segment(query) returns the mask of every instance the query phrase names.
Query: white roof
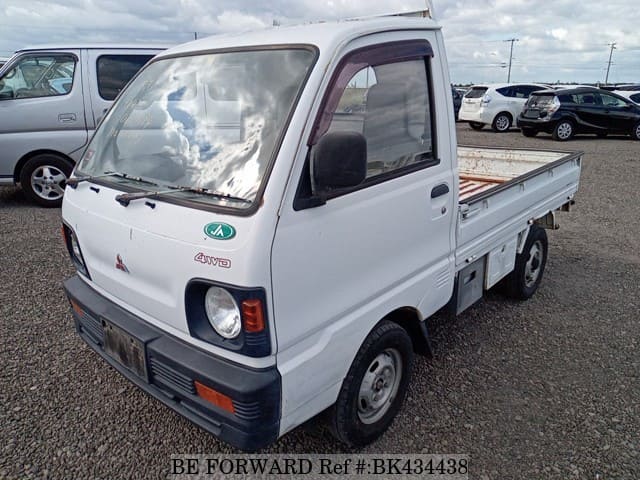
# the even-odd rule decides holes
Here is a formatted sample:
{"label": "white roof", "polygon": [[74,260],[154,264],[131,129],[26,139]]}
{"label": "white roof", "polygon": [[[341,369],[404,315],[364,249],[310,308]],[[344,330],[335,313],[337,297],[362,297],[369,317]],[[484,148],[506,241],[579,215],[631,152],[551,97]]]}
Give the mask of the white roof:
{"label": "white roof", "polygon": [[519,82],[517,83],[502,83],[486,84],[482,84],[474,85],[468,88],[488,88],[497,89],[511,86],[526,85],[540,86],[546,88],[549,86],[535,82]]}
{"label": "white roof", "polygon": [[611,93],[614,93],[620,96],[630,100],[633,104],[634,103],[640,104],[640,102],[632,100],[631,100],[630,96],[640,94],[640,91],[632,91],[620,90],[616,90]]}
{"label": "white roof", "polygon": [[115,43],[111,44],[107,43],[70,43],[68,44],[51,44],[33,45],[22,48],[16,51],[18,52],[40,50],[60,50],[83,49],[123,49],[146,50],[165,50],[173,45],[145,44],[119,44]]}
{"label": "white roof", "polygon": [[186,43],[163,52],[160,56],[182,54],[219,49],[258,46],[281,45],[312,45],[317,47],[322,51],[332,51],[343,42],[368,34],[388,31],[437,29],[441,28],[432,20],[428,18],[389,16],[363,19],[357,19],[307,24],[288,27],[272,27],[254,31],[212,36]]}

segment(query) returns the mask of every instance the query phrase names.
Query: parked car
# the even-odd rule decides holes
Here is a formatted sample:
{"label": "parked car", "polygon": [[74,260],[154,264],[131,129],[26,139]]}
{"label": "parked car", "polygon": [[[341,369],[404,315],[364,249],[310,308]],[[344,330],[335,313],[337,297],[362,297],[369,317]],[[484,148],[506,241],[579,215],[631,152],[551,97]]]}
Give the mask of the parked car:
{"label": "parked car", "polygon": [[[415,352],[431,352],[425,319],[447,305],[455,315],[481,299],[483,292],[502,281],[508,294],[523,301],[535,294],[543,276],[548,249],[545,228],[555,228],[557,208],[568,209],[578,188],[582,154],[574,153],[456,146],[456,131],[451,129],[451,89],[441,27],[431,19],[392,16],[346,22],[329,22],[202,39],[167,51],[154,58],[127,87],[98,129],[67,186],[62,211],[67,248],[78,273],[65,283],[78,334],[102,359],[144,391],[231,445],[246,450],[261,449],[324,410],[336,438],[353,447],[368,444],[383,434],[401,408],[409,386]],[[369,71],[366,93],[358,81]]]}
{"label": "parked car", "polygon": [[166,47],[151,46],[80,45],[30,47],[20,50],[9,61],[0,74],[0,172],[0,185],[20,184],[29,199],[45,207],[60,206],[65,182],[83,151],[96,126],[119,92],[144,64]]}
{"label": "parked car", "polygon": [[628,99],[637,104],[640,104],[640,88],[636,89],[628,90],[617,90],[612,92],[620,96]]}
{"label": "parked car", "polygon": [[547,89],[547,86],[540,84],[497,84],[495,85],[481,85],[473,86],[464,96],[459,116],[459,120],[468,122],[472,129],[479,130],[489,124],[495,132],[506,132],[513,126],[529,96],[534,91]]}
{"label": "parked car", "polygon": [[555,140],[564,141],[571,139],[575,134],[594,134],[603,137],[609,134],[627,134],[636,140],[640,140],[640,106],[614,93],[595,88],[578,88],[576,89],[539,91],[532,95],[518,120],[523,135],[530,137],[542,132],[551,134]]}

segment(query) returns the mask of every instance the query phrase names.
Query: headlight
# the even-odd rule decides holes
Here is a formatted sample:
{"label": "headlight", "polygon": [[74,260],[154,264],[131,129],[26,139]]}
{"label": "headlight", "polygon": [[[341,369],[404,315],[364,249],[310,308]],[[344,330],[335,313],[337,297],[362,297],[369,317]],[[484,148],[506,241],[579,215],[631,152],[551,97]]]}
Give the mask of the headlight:
{"label": "headlight", "polygon": [[63,224],[62,230],[63,238],[69,254],[78,271],[87,277],[90,278],[87,267],[82,254],[76,234],[71,228]]}
{"label": "headlight", "polygon": [[80,249],[76,236],[72,231],[70,235],[71,248],[73,253],[77,259],[82,259],[82,255]]}
{"label": "headlight", "polygon": [[209,322],[218,334],[225,338],[230,339],[237,337],[241,330],[241,320],[240,311],[234,299],[229,292],[222,288],[213,286],[209,288],[205,296],[205,308]]}

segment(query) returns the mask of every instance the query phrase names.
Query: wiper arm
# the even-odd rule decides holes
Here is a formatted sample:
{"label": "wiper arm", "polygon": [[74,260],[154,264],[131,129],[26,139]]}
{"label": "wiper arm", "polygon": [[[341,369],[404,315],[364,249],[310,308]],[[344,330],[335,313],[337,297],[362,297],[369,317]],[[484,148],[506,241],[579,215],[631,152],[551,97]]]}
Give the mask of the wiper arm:
{"label": "wiper arm", "polygon": [[71,188],[76,189],[78,184],[83,182],[90,181],[97,179],[115,176],[123,178],[129,180],[138,181],[136,182],[157,186],[157,183],[145,179],[141,177],[134,176],[124,173],[118,172],[108,171],[101,175],[92,176],[78,177],[71,178],[66,181],[66,185],[70,186]]}
{"label": "wiper arm", "polygon": [[174,187],[180,191],[188,192],[210,196],[217,198],[240,202],[251,205],[252,201],[245,198],[239,197],[224,193],[218,192],[204,188],[200,188],[179,186]]}
{"label": "wiper arm", "polygon": [[178,186],[167,186],[170,190],[158,191],[153,191],[122,194],[115,197],[115,200],[123,206],[128,206],[131,201],[163,195],[181,192],[187,192],[200,194],[228,200],[250,204],[253,202],[247,199],[209,190],[205,188],[201,188]]}

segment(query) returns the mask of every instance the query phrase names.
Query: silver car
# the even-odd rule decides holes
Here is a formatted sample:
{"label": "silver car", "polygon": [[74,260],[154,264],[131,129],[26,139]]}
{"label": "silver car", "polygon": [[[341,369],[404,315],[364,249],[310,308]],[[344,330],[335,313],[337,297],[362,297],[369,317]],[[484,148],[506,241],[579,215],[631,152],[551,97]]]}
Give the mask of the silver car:
{"label": "silver car", "polygon": [[120,91],[145,63],[166,47],[150,46],[88,45],[30,47],[18,51],[0,70],[0,185],[20,184],[29,199],[43,206],[54,207],[61,204],[65,183],[97,125]]}

